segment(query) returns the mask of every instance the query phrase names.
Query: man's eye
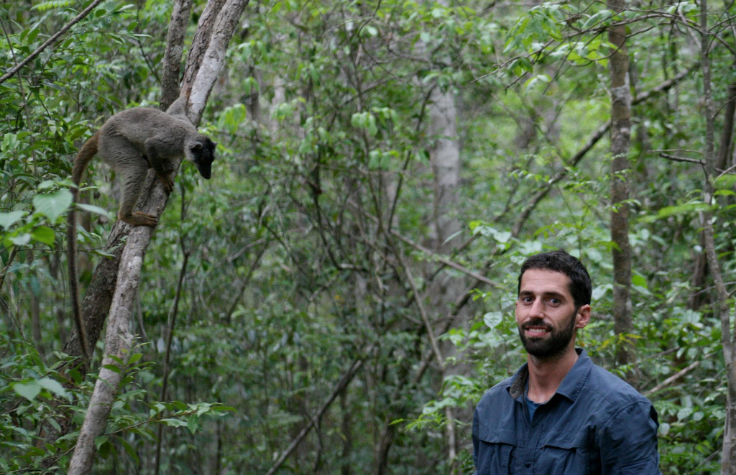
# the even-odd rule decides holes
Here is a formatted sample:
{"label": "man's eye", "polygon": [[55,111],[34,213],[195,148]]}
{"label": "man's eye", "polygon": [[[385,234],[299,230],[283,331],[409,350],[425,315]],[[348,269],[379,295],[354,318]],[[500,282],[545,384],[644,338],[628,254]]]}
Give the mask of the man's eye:
{"label": "man's eye", "polygon": [[522,299],[521,299],[523,303],[532,303],[534,298],[526,296],[528,297],[522,297]]}
{"label": "man's eye", "polygon": [[555,298],[551,298],[548,300],[551,305],[559,305],[560,303],[561,302],[557,299]]}

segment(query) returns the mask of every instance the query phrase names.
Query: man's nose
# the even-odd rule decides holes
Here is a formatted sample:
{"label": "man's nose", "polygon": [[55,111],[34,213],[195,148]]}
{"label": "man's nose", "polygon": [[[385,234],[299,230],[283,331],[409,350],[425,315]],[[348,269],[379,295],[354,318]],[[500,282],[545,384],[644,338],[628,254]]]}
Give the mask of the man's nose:
{"label": "man's nose", "polygon": [[529,314],[530,317],[538,317],[540,318],[544,316],[544,303],[542,299],[535,299],[530,309]]}

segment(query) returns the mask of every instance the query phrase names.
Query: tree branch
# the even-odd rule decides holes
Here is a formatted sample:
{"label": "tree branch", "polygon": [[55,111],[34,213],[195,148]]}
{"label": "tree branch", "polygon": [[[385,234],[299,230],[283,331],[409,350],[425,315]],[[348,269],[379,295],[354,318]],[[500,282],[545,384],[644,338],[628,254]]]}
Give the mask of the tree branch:
{"label": "tree branch", "polygon": [[[562,168],[555,173],[532,197],[519,216],[512,229],[512,234],[517,237],[521,232],[523,225],[526,221],[533,210],[538,204],[548,193],[553,185],[558,182],[566,176],[568,172],[567,168]],[[632,100],[632,106],[637,105],[660,93],[664,92],[672,88],[696,68],[699,63],[688,68],[672,78],[659,84],[659,85],[637,97]],[[595,131],[579,151],[567,161],[567,166],[572,167],[576,166],[604,135],[610,129],[611,121],[609,120]]]}
{"label": "tree branch", "polygon": [[60,30],[46,41],[27,57],[11,69],[0,78],[0,84],[4,82],[23,67],[38,56],[44,50],[55,42],[74,25],[84,18],[102,2],[102,0],[95,0],[86,8]]}
{"label": "tree branch", "polygon": [[162,80],[162,95],[160,103],[160,109],[165,111],[177,99],[180,90],[179,86],[180,76],[181,59],[183,54],[183,47],[192,4],[192,0],[176,0],[172,13],[167,38],[167,45],[164,56],[163,63],[164,70]]}
{"label": "tree branch", "polygon": [[698,367],[701,363],[701,361],[696,361],[677,373],[666,379],[664,381],[653,388],[642,394],[647,397],[661,390],[668,386],[694,369]]}
{"label": "tree branch", "polygon": [[[362,367],[364,356],[353,362],[349,370],[345,373],[334,387],[332,392],[328,398],[323,404],[315,416],[310,418],[309,422],[292,441],[284,452],[280,456],[274,464],[265,475],[273,475],[298,446],[315,425],[315,421],[321,418],[342,390],[350,383],[357,372]],[[363,354],[368,355],[372,349],[372,345]]]}
{"label": "tree branch", "polygon": [[[122,375],[104,367],[116,363],[112,356],[126,362],[132,347],[133,337],[128,330],[132,310],[134,307],[145,253],[155,228],[143,226],[132,228],[126,224],[118,222],[116,228],[129,235],[121,256],[116,285],[110,309],[107,327],[105,355],[101,369],[70,465],[69,475],[85,475],[90,472],[96,451],[93,440],[104,430]],[[193,102],[193,124],[198,124],[207,98],[222,68],[227,46],[235,26],[248,0],[229,0],[218,16],[207,52],[203,58],[195,58],[201,62],[192,93],[196,98]],[[153,173],[149,173],[147,191],[142,211],[149,214],[161,215],[166,206],[168,198],[160,182],[153,180]],[[171,163],[174,169],[172,175],[176,175],[180,165],[180,159]],[[208,91],[199,91],[197,87],[207,87]]]}

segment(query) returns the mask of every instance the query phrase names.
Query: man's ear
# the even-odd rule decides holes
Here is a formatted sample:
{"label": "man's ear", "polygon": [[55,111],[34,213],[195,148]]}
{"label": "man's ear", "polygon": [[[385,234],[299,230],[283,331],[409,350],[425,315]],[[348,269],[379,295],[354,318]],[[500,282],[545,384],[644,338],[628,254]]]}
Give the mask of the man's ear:
{"label": "man's ear", "polygon": [[591,306],[587,304],[582,306],[577,310],[575,328],[584,328],[589,323],[591,316]]}

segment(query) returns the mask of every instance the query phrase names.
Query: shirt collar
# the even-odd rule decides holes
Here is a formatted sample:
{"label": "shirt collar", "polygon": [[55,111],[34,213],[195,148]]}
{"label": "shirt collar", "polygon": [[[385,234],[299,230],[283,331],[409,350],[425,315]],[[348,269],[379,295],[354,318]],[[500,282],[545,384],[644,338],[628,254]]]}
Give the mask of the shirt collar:
{"label": "shirt collar", "polygon": [[[592,361],[587,355],[585,350],[580,348],[575,349],[579,356],[577,361],[567,374],[558,388],[556,393],[564,396],[574,402],[581,391],[584,384],[593,365]],[[524,393],[528,378],[528,365],[526,362],[517,372],[513,380],[507,389],[511,398],[516,399]]]}

